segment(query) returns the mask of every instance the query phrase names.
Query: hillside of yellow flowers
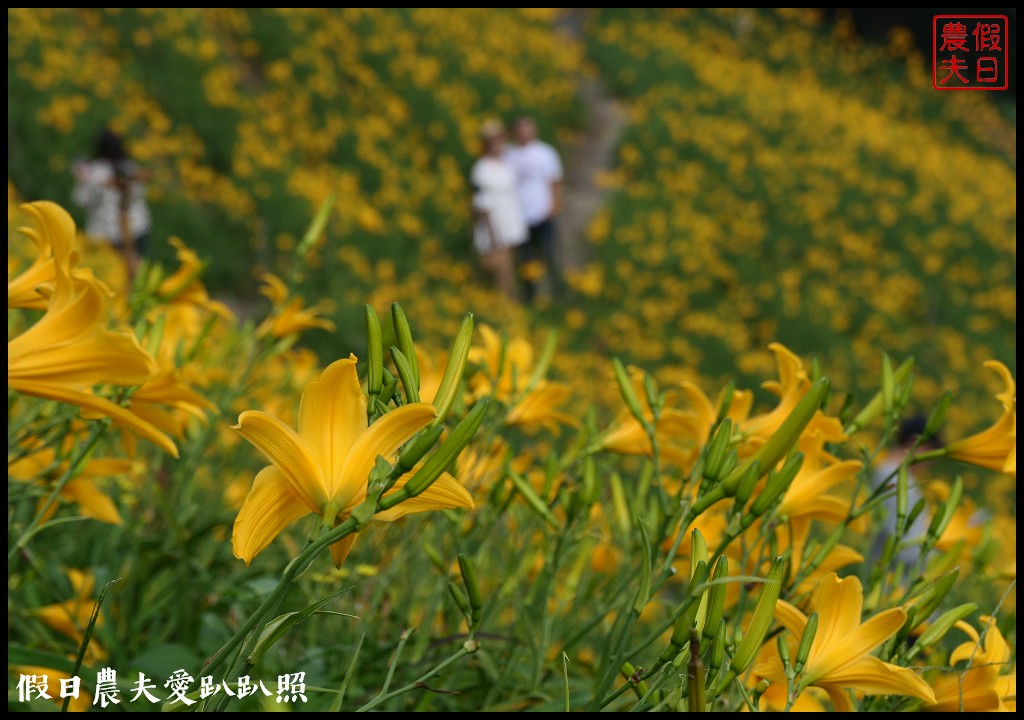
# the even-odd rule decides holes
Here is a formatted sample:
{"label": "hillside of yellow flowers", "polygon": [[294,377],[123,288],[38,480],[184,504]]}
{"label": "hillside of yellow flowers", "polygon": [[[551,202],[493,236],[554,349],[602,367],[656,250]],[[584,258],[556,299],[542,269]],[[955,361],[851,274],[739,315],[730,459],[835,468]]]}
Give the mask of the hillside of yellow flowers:
{"label": "hillside of yellow flowers", "polygon": [[[1016,573],[1015,111],[981,93],[937,93],[903,31],[884,48],[862,45],[844,19],[827,23],[816,11],[83,9],[9,9],[8,416],[9,710],[139,711],[1015,711]],[[626,119],[610,165],[596,180],[605,201],[572,244],[564,294],[521,305],[501,295],[481,275],[472,252],[469,172],[484,119],[532,114],[571,170],[594,122],[585,86],[596,77]],[[124,134],[148,181],[154,228],[140,266],[87,237],[71,198],[73,170],[105,123]]]}

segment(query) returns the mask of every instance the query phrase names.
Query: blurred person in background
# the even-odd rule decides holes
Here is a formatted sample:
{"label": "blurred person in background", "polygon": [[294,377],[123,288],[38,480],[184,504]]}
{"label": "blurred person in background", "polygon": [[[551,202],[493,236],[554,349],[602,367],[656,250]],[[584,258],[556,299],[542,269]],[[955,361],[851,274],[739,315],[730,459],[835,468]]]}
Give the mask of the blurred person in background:
{"label": "blurred person in background", "polygon": [[527,300],[532,301],[536,295],[540,278],[547,274],[552,292],[559,290],[559,275],[556,257],[556,236],[555,219],[561,209],[562,195],[563,167],[557,151],[550,145],[538,139],[536,122],[530,117],[524,115],[515,122],[513,133],[516,144],[507,150],[506,159],[516,172],[519,198],[529,230],[529,240],[518,249],[518,259],[525,286]]}
{"label": "blurred person in background", "polygon": [[505,129],[500,121],[493,119],[485,122],[480,131],[483,152],[471,169],[470,180],[473,191],[474,245],[484,269],[492,275],[497,286],[508,298],[517,299],[515,254],[516,249],[528,240],[528,228],[520,205],[515,171],[505,158]]}
{"label": "blurred person in background", "polygon": [[150,212],[146,199],[145,181],[147,177],[127,151],[123,139],[107,127],[97,137],[93,159],[75,164],[73,170],[76,182],[72,195],[72,201],[86,210],[86,233],[92,238],[109,243],[121,252],[126,262],[130,280],[134,275],[141,255],[145,253],[145,248],[152,223]]}

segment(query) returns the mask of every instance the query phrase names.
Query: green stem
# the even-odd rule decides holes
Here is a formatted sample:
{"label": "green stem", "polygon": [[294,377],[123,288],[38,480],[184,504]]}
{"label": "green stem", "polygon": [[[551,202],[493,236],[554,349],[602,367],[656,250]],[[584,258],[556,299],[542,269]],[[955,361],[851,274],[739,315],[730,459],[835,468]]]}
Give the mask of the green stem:
{"label": "green stem", "polygon": [[414,681],[389,693],[379,695],[369,702],[356,710],[356,712],[366,712],[374,709],[386,702],[418,688],[422,688],[424,683],[430,678],[468,654],[475,652],[476,648],[469,649],[463,646],[460,650]]}

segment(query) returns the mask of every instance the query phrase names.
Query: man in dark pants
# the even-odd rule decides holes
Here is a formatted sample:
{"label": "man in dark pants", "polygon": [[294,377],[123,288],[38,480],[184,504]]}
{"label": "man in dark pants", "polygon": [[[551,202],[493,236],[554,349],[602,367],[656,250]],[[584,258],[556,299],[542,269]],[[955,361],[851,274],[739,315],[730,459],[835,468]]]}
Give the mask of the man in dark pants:
{"label": "man in dark pants", "polygon": [[556,260],[556,236],[555,219],[561,207],[563,170],[559,155],[553,147],[537,138],[537,126],[532,118],[524,116],[518,119],[512,130],[517,145],[507,150],[506,160],[516,171],[520,204],[529,228],[529,241],[517,248],[517,258],[521,277],[524,283],[526,301],[531,302],[535,298],[540,279],[547,274],[552,292],[559,291],[560,277]]}

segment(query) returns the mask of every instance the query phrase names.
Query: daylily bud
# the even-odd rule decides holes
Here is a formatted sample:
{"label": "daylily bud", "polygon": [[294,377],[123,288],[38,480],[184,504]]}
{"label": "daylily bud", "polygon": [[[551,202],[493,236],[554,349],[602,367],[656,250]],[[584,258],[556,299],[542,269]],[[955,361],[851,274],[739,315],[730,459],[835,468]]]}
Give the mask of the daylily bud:
{"label": "daylily bud", "polygon": [[[723,581],[710,586],[707,599],[707,614],[704,631],[706,636],[717,628],[722,617],[727,586]],[[715,566],[712,579],[718,581],[722,580],[728,575],[729,563],[727,557],[721,556]]]}
{"label": "daylily bud", "polygon": [[794,670],[798,673],[802,670],[808,659],[816,634],[819,622],[819,615],[815,612],[809,616],[799,643]]}
{"label": "daylily bud", "polygon": [[763,642],[771,626],[775,607],[779,597],[785,562],[782,557],[777,557],[773,562],[763,586],[746,632],[738,644],[728,671],[722,681],[717,681],[712,696],[716,697],[722,693],[736,677],[745,672],[753,661]]}
{"label": "daylily bud", "polygon": [[[690,595],[685,602],[684,610],[677,619],[673,629],[669,647],[662,653],[660,660],[667,662],[676,656],[681,648],[689,641],[689,634],[694,625],[700,599],[696,596]],[[690,590],[707,582],[708,570],[706,562],[701,561],[696,564],[690,583]]]}
{"label": "daylily bud", "polygon": [[776,637],[777,651],[782,662],[784,668],[789,668],[791,659],[789,647],[785,637],[782,634]]}
{"label": "daylily bud", "polygon": [[779,428],[746,462],[735,469],[722,483],[723,489],[730,494],[734,493],[743,477],[746,467],[756,461],[761,463],[762,472],[774,468],[797,442],[804,429],[817,412],[829,386],[828,378],[823,378],[813,383]]}
{"label": "daylily bud", "polygon": [[473,329],[473,313],[467,313],[463,320],[460,330],[453,343],[448,362],[434,400],[434,405],[438,412],[437,418],[432,423],[439,426],[446,418],[455,400],[462,378],[471,345]]}
{"label": "daylily bud", "polygon": [[483,420],[488,402],[486,398],[479,401],[466,416],[452,431],[442,444],[426,461],[401,490],[381,499],[378,505],[380,511],[387,510],[401,502],[420,494],[436,481],[462,450],[472,439]]}
{"label": "daylily bud", "polygon": [[417,356],[408,319],[398,302],[394,302],[391,307],[393,324],[399,349],[411,366],[413,382],[418,393],[420,385],[420,375]]}
{"label": "daylily bud", "polygon": [[[885,408],[883,394],[881,389],[863,408],[846,428],[845,433],[850,435],[865,427],[873,421]],[[907,358],[893,373],[893,382],[902,383],[906,380],[914,366],[914,358]]]}
{"label": "daylily bud", "polygon": [[709,674],[713,676],[717,674],[721,667],[724,660],[725,652],[727,624],[723,621],[719,621],[716,632],[713,639],[712,650],[709,660]]}
{"label": "daylily bud", "polygon": [[527,480],[512,469],[510,467],[506,473],[516,489],[526,502],[528,507],[537,514],[555,529],[560,529],[560,524],[558,520],[551,511],[547,504],[536,492]]}
{"label": "daylily bud", "polygon": [[648,423],[639,400],[636,395],[633,388],[632,383],[626,370],[618,358],[613,358],[613,367],[620,390],[620,392],[628,408],[635,418],[646,428]]}
{"label": "daylily bud", "polygon": [[955,569],[935,579],[920,596],[920,601],[916,603],[918,625],[927,620],[945,598],[957,580],[959,573],[959,569]]}
{"label": "daylily bud", "polygon": [[468,601],[462,589],[455,583],[450,581],[446,586],[452,598],[461,612],[465,615],[468,621],[472,624],[471,619],[471,613]]}
{"label": "daylily bud", "polygon": [[554,330],[549,331],[549,332],[525,390],[527,392],[535,388],[545,376],[553,359],[557,346],[558,333]]}
{"label": "daylily bud", "polygon": [[895,396],[895,383],[894,372],[890,358],[887,353],[883,353],[882,358],[882,386],[883,408],[887,415],[891,414],[893,408]]}
{"label": "daylily bud", "polygon": [[296,257],[303,258],[323,232],[329,217],[335,201],[335,194],[330,194],[319,207],[317,211],[296,248]]}
{"label": "daylily bud", "polygon": [[420,433],[403,449],[398,458],[397,467],[400,474],[411,471],[415,466],[435,444],[443,432],[443,427],[429,427]]}
{"label": "daylily bud", "polygon": [[398,374],[401,379],[407,403],[419,402],[418,384],[414,376],[412,366],[404,354],[397,347],[393,346],[390,349]]}
{"label": "daylily bud", "polygon": [[380,394],[383,384],[383,357],[382,334],[380,322],[376,312],[372,306],[365,305],[365,317],[368,367],[367,374],[368,394],[370,398],[374,398]]}
{"label": "daylily bud", "polygon": [[947,390],[941,398],[938,404],[933,410],[928,418],[923,435],[925,439],[933,438],[939,431],[943,424],[952,400],[952,393]]}
{"label": "daylily bud", "polygon": [[480,611],[482,607],[482,600],[474,569],[472,563],[465,554],[459,553],[458,560],[462,577],[467,589],[469,603],[471,610],[471,616],[472,624],[475,625],[479,620]]}
{"label": "daylily bud", "polygon": [[928,537],[933,544],[942,536],[952,519],[960,502],[963,491],[963,483],[962,478],[957,477],[954,481],[948,497],[938,510],[933,518],[928,530]]}
{"label": "daylily bud", "polygon": [[906,526],[908,528],[912,527],[918,516],[926,509],[927,505],[925,498],[920,498],[915,505],[910,511],[907,517]]}
{"label": "daylily bud", "polygon": [[977,604],[971,603],[966,603],[944,613],[922,633],[908,655],[908,659],[913,659],[923,650],[928,648],[941,640],[954,625],[975,612],[978,608]]}
{"label": "daylily bud", "polygon": [[[709,557],[707,544],[699,530],[693,529],[691,537],[691,548],[690,561],[692,569],[691,576],[691,583],[693,574],[696,571],[698,564],[702,563],[707,566]],[[695,627],[698,632],[703,633],[705,626],[707,612],[708,596],[708,591],[704,590],[701,594],[695,619]]]}
{"label": "daylily bud", "polygon": [[754,462],[748,466],[746,471],[738,486],[736,493],[736,502],[738,508],[742,508],[751,497],[761,475],[760,471],[761,467],[759,462]]}
{"label": "daylily bud", "polygon": [[[383,369],[383,378],[382,387],[378,397],[372,399],[371,406],[379,408],[379,414],[384,414],[388,411],[387,405],[395,396],[395,392],[397,388],[398,379],[391,375],[387,369]],[[395,398],[399,405],[398,398]]]}
{"label": "daylily bud", "polygon": [[744,524],[750,517],[750,523],[755,518],[762,515],[788,490],[801,466],[803,461],[803,453],[797,452],[789,457],[781,469],[770,474],[764,491],[754,500],[749,514],[744,517]]}
{"label": "daylily bud", "polygon": [[733,400],[735,389],[735,381],[730,379],[724,389],[722,395],[717,414],[716,422],[721,423],[727,416]]}
{"label": "daylily bud", "polygon": [[727,418],[720,423],[708,446],[704,461],[703,473],[705,478],[714,481],[720,480],[724,475],[722,468],[730,448],[733,426],[732,420]]}

